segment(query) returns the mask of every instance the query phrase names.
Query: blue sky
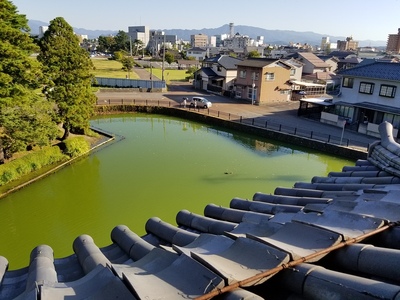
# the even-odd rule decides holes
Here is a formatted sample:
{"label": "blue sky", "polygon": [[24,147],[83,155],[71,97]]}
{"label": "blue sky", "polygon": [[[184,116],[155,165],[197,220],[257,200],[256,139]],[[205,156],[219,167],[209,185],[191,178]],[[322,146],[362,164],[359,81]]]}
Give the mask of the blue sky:
{"label": "blue sky", "polygon": [[153,29],[191,29],[216,28],[232,22],[236,25],[245,25],[274,30],[310,31],[330,36],[352,36],[354,40],[387,40],[388,34],[397,33],[400,23],[399,15],[400,7],[400,0],[371,1],[367,0],[340,0],[336,1],[296,0],[269,1],[263,0],[253,0],[248,2],[243,0],[217,1],[205,0],[198,2],[171,0],[166,1],[104,0],[10,0],[17,6],[19,13],[26,15],[28,19],[47,22],[59,16],[63,17],[72,26],[77,28],[109,30],[128,30],[128,26],[146,25]]}

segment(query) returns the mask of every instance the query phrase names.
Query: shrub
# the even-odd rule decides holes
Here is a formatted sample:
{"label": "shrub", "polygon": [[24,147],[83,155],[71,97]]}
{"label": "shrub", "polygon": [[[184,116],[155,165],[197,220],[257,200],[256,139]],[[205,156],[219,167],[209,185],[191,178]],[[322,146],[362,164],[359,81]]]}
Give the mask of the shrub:
{"label": "shrub", "polygon": [[90,149],[90,142],[86,141],[84,137],[74,137],[68,139],[64,141],[64,146],[65,146],[64,150],[64,154],[68,155],[69,157],[73,158],[88,152]]}
{"label": "shrub", "polygon": [[21,178],[21,177],[41,168],[48,165],[66,160],[68,157],[61,152],[60,148],[56,147],[46,147],[42,149],[26,155],[21,158],[13,160],[7,163],[0,166],[0,186],[17,179]]}

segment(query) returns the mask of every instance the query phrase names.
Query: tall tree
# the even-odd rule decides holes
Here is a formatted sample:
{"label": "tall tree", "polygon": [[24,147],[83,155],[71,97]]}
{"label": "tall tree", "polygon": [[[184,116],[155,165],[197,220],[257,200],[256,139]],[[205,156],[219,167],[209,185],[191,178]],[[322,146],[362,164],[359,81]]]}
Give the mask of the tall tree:
{"label": "tall tree", "polygon": [[93,114],[96,97],[91,90],[91,83],[94,78],[91,72],[94,68],[89,56],[88,52],[81,48],[78,39],[74,33],[72,28],[61,16],[51,21],[48,29],[45,33],[39,44],[41,49],[38,59],[44,66],[44,73],[51,81],[48,86],[47,91],[48,98],[56,103],[58,120],[62,125],[64,132],[62,139],[66,139],[71,131],[78,133],[85,132],[89,127],[89,119]]}
{"label": "tall tree", "polygon": [[115,42],[115,43],[112,48],[113,52],[118,51],[126,51],[126,52],[130,51],[130,38],[127,33],[121,30],[120,30],[114,38]]}
{"label": "tall tree", "polygon": [[[54,139],[57,133],[57,129],[51,118],[52,108],[51,103],[44,102],[42,97],[35,91],[43,82],[43,77],[41,69],[41,64],[36,60],[29,56],[38,51],[38,47],[34,43],[28,33],[29,31],[28,23],[25,15],[18,14],[17,8],[10,1],[4,0],[0,0],[0,144],[1,152],[0,159],[1,163],[5,158],[10,158],[14,152],[25,150],[28,146],[49,144],[52,139]],[[22,126],[28,119],[29,121],[29,126]]]}
{"label": "tall tree", "polygon": [[98,44],[97,51],[99,52],[108,53],[112,53],[115,46],[115,38],[112,36],[99,36],[98,40]]}

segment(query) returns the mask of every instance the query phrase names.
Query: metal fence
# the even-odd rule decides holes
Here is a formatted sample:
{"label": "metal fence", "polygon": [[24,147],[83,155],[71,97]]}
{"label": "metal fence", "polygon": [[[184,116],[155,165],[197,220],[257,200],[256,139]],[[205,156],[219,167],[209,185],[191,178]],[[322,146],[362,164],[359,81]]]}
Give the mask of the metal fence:
{"label": "metal fence", "polygon": [[302,128],[294,127],[264,119],[261,117],[245,117],[227,112],[218,110],[199,108],[195,108],[188,106],[185,107],[181,104],[174,101],[158,100],[132,99],[125,100],[123,99],[116,100],[116,98],[104,101],[98,101],[97,105],[130,105],[145,106],[164,107],[168,107],[191,111],[196,113],[210,116],[243,124],[249,125],[268,130],[310,139],[325,142],[327,143],[349,147],[354,146],[368,149],[368,143],[358,142],[356,144],[352,143],[350,139],[320,132],[307,130]]}
{"label": "metal fence", "polygon": [[97,83],[97,85],[101,86],[110,87],[141,88],[144,89],[163,89],[167,86],[166,85],[165,81],[155,80],[140,80],[132,79],[116,78],[112,78],[96,77]]}

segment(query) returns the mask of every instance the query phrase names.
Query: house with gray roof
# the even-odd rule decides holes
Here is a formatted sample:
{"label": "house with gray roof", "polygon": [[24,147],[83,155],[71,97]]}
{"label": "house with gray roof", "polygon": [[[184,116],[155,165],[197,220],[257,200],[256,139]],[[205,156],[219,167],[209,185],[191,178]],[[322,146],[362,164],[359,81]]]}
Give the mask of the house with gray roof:
{"label": "house with gray roof", "polygon": [[237,64],[242,60],[237,58],[226,55],[219,54],[215,56],[210,58],[206,58],[202,63],[202,68],[195,73],[194,78],[195,78],[194,83],[195,88],[211,91],[217,93],[225,94],[229,95],[233,90],[234,81],[236,77],[237,73]]}
{"label": "house with gray roof", "polygon": [[206,48],[194,47],[189,49],[188,48],[186,55],[188,57],[192,57],[196,60],[198,61],[202,61],[207,55],[207,50]]}
{"label": "house with gray roof", "polygon": [[[345,119],[352,129],[365,134],[378,137],[378,127],[381,122],[386,121],[392,124],[394,128],[394,137],[399,137],[398,130],[400,127],[400,94],[397,90],[400,86],[400,63],[395,63],[375,61],[344,70],[338,73],[342,76],[341,92],[340,97],[333,99],[334,109],[332,112],[336,119]],[[327,117],[331,118],[333,116],[329,115]]]}

